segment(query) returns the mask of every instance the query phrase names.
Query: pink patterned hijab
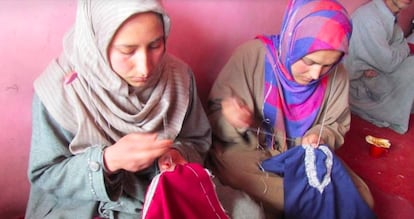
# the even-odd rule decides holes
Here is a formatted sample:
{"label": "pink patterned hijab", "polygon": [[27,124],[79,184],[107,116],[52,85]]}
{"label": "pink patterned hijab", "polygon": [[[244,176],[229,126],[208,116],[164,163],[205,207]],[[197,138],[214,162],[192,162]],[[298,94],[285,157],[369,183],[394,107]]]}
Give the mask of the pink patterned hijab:
{"label": "pink patterned hijab", "polygon": [[334,50],[346,53],[347,51],[352,28],[347,12],[341,4],[334,0],[290,0],[282,24],[282,29],[280,35],[264,36],[257,37],[264,42],[268,49],[265,67],[265,74],[264,107],[263,112],[265,121],[269,121],[269,133],[275,130],[279,133],[285,133],[286,138],[293,138],[302,137],[305,133],[312,125],[316,119],[320,110],[327,86],[329,75],[335,67],[322,77],[306,85],[300,85],[294,81],[291,71],[291,66],[297,61],[308,54],[321,50]]}

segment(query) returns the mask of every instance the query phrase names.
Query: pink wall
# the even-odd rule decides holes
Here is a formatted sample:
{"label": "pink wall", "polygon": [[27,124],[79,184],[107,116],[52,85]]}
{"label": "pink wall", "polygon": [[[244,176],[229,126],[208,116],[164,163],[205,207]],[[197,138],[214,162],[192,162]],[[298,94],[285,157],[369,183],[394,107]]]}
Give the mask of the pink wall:
{"label": "pink wall", "polygon": [[[0,218],[12,218],[23,214],[29,190],[29,184],[26,177],[31,130],[31,100],[33,92],[32,83],[35,77],[39,75],[52,58],[59,54],[61,47],[61,41],[64,33],[74,20],[76,0],[25,0],[9,1],[0,1],[0,25],[2,29],[0,36],[0,58],[1,62],[0,95],[1,115],[0,152],[0,185],[2,189],[0,197]],[[279,29],[280,23],[287,0],[258,0],[252,1],[236,0],[164,0],[173,22],[172,31],[168,44],[169,50],[189,63],[196,74],[200,96],[204,100],[215,77],[235,47],[245,40],[253,38],[256,34],[265,33],[276,33]],[[341,0],[351,13],[356,6],[367,0]],[[403,15],[402,23],[407,28],[414,13],[414,6]]]}

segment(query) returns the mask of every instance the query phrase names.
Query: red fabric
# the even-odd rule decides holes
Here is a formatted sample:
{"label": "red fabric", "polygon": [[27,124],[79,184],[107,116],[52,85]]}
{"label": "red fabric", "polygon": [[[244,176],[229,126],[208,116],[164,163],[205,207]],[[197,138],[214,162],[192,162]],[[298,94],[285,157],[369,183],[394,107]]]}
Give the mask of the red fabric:
{"label": "red fabric", "polygon": [[410,48],[411,54],[414,54],[414,43],[408,43],[408,44]]}
{"label": "red fabric", "polygon": [[189,163],[182,165],[177,165],[173,171],[167,171],[160,174],[153,179],[147,193],[144,206],[143,219],[190,219],[194,218],[199,219],[215,219],[213,218],[225,219],[229,218],[222,207],[217,196],[214,185],[209,174],[201,165],[194,163]]}

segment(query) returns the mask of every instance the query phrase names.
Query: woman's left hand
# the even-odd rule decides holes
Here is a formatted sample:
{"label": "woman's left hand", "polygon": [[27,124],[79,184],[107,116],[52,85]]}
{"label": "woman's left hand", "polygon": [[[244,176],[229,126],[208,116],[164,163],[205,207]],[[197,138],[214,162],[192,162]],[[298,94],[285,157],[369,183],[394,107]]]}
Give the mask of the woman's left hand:
{"label": "woman's left hand", "polygon": [[317,148],[320,144],[324,144],[323,138],[319,139],[319,135],[311,133],[307,135],[302,138],[302,145],[309,145],[315,148]]}
{"label": "woman's left hand", "polygon": [[158,165],[161,172],[174,170],[175,166],[178,164],[184,164],[189,162],[181,155],[181,153],[176,149],[170,149],[158,159]]}

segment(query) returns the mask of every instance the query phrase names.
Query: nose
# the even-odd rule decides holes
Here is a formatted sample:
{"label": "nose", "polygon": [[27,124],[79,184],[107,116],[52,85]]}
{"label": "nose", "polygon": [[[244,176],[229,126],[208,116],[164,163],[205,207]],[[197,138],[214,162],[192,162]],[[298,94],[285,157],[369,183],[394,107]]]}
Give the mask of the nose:
{"label": "nose", "polygon": [[310,77],[314,80],[318,79],[320,76],[323,70],[323,66],[321,65],[313,64],[309,72]]}
{"label": "nose", "polygon": [[151,69],[151,65],[149,56],[147,51],[140,51],[135,54],[134,61],[135,68],[139,76],[147,77],[149,74]]}

